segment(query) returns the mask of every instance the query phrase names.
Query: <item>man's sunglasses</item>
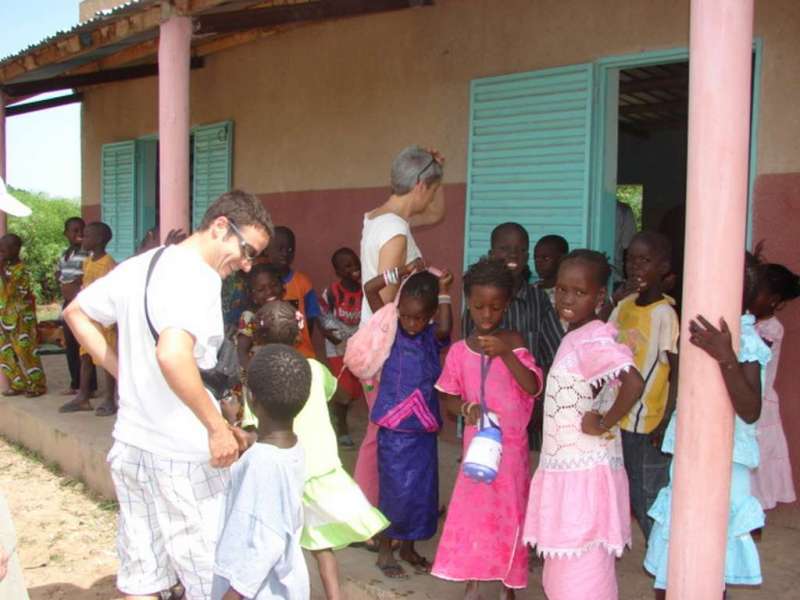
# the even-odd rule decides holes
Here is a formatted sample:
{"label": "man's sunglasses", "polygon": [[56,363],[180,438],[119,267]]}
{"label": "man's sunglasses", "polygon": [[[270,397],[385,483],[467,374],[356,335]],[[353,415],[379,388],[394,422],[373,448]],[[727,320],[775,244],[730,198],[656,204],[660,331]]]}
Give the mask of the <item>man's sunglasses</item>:
{"label": "man's sunglasses", "polygon": [[255,248],[248,243],[241,232],[232,220],[228,219],[229,228],[238,239],[242,258],[249,262],[253,262],[258,257],[258,253]]}

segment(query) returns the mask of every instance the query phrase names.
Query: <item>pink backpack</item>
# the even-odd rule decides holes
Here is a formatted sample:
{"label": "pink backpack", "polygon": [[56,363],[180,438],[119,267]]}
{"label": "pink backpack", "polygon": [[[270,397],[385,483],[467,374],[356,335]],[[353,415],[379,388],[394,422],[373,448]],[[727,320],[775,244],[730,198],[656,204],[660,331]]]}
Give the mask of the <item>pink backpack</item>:
{"label": "pink backpack", "polygon": [[375,378],[379,373],[384,363],[389,356],[396,335],[398,323],[398,314],[395,302],[390,302],[373,314],[371,318],[348,339],[343,360],[345,366],[358,378],[363,381]]}
{"label": "pink backpack", "polygon": [[[364,382],[378,377],[383,365],[389,356],[396,335],[398,324],[398,316],[397,305],[400,295],[399,289],[395,300],[385,305],[376,312],[372,316],[355,334],[348,339],[343,360],[345,366],[358,378]],[[441,271],[430,266],[428,270],[437,276],[441,276]]]}

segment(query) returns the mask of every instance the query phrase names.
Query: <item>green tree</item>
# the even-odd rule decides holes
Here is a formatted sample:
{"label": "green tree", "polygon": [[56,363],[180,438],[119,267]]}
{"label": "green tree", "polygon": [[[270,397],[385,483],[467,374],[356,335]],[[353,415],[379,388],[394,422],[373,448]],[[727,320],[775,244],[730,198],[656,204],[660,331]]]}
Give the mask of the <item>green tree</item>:
{"label": "green tree", "polygon": [[38,303],[50,303],[56,301],[60,295],[59,287],[55,279],[56,264],[60,254],[65,250],[67,243],[63,235],[65,219],[74,216],[80,216],[80,204],[78,199],[51,198],[45,194],[26,191],[9,187],[9,191],[17,198],[32,209],[32,214],[26,218],[8,217],[8,231],[19,236],[23,243],[21,257],[29,271]]}
{"label": "green tree", "polygon": [[617,200],[630,206],[634,215],[636,223],[637,231],[641,231],[642,227],[642,213],[643,185],[618,185],[616,195]]}

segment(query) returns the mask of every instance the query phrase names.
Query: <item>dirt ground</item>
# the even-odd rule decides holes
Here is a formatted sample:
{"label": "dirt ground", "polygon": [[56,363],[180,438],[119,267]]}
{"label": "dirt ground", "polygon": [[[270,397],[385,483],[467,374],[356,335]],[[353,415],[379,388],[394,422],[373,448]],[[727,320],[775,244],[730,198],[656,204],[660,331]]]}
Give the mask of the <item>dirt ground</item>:
{"label": "dirt ground", "polygon": [[0,488],[6,496],[15,521],[18,541],[17,546],[25,580],[32,600],[88,600],[121,598],[114,586],[117,562],[115,549],[116,507],[114,503],[94,500],[86,494],[82,483],[57,474],[44,465],[40,460],[0,439]]}

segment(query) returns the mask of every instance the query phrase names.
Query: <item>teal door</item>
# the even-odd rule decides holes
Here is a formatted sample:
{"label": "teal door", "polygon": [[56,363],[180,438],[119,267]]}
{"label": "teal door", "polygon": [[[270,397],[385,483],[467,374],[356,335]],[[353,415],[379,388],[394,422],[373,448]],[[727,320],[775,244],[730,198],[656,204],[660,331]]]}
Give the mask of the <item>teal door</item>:
{"label": "teal door", "polygon": [[106,249],[118,263],[134,254],[136,243],[136,142],[132,140],[103,145],[101,153],[101,220],[111,227],[114,236]]}
{"label": "teal door", "polygon": [[571,247],[585,247],[591,244],[588,222],[590,211],[590,191],[589,187],[592,129],[593,64],[581,64],[571,66],[476,80],[471,83],[469,149],[467,173],[467,198],[465,244],[465,267],[489,251],[491,229],[502,222],[515,221],[527,228],[532,243],[545,234],[559,234],[566,238]]}

